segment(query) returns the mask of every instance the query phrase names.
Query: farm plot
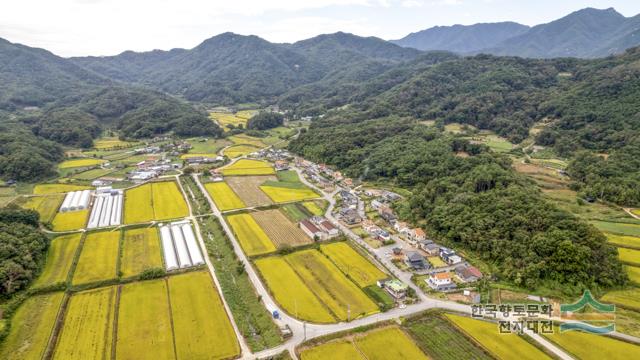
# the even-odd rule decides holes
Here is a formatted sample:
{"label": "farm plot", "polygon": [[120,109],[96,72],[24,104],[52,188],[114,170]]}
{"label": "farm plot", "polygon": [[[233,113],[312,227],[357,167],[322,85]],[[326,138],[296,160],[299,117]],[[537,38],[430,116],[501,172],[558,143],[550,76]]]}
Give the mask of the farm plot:
{"label": "farm plot", "polygon": [[90,232],[86,237],[82,249],[74,274],[72,282],[74,285],[112,279],[117,276],[116,267],[118,257],[120,233],[119,231]]}
{"label": "farm plot", "polygon": [[222,169],[223,176],[232,176],[265,175],[270,175],[275,174],[275,171],[271,165],[267,162],[259,160],[240,159],[236,162]]}
{"label": "farm plot", "polygon": [[248,113],[244,112],[241,113],[239,112],[235,114],[231,113],[219,112],[211,112],[209,115],[211,119],[215,120],[224,131],[228,131],[230,129],[229,125],[232,125],[233,127],[237,127],[241,125],[245,127],[248,120],[251,116],[247,116]]}
{"label": "farm plot", "polygon": [[148,359],[152,360],[171,359],[175,358],[169,301],[165,279],[132,283],[122,286],[118,310],[118,324],[116,344],[116,359]]}
{"label": "farm plot", "polygon": [[52,224],[54,231],[67,231],[76,230],[84,228],[89,214],[89,210],[82,210],[78,211],[72,211],[63,213],[58,211],[53,219]]}
{"label": "farm plot", "polygon": [[312,215],[305,207],[299,203],[290,203],[282,206],[281,208],[284,213],[291,219],[296,222],[309,218]]}
{"label": "farm plot", "polygon": [[0,359],[39,359],[43,358],[49,339],[53,330],[60,307],[64,296],[64,292],[58,292],[45,295],[34,296],[27,299],[17,310],[12,319],[12,325],[8,334],[0,346]]}
{"label": "farm plot", "polygon": [[101,169],[94,169],[86,171],[73,175],[71,175],[71,178],[81,180],[93,180],[100,177],[105,176],[116,170],[114,169],[103,169],[99,168]]}
{"label": "farm plot", "polygon": [[313,215],[319,216],[323,215],[325,211],[324,211],[323,207],[320,206],[317,201],[306,201],[301,204]]}
{"label": "farm plot", "polygon": [[125,192],[125,204],[124,208],[125,224],[140,223],[155,220],[166,220],[184,217],[188,215],[188,208],[180,190],[174,181],[166,181],[162,182],[155,182],[149,183],[130,189]]}
{"label": "farm plot", "polygon": [[640,311],[640,288],[630,288],[632,289],[625,290],[611,291],[604,295],[600,300],[604,302],[611,303],[624,307]]}
{"label": "farm plot", "polygon": [[325,343],[302,351],[299,357],[303,360],[324,360],[329,358],[333,360],[366,360],[356,348],[350,340],[338,340]]}
{"label": "farm plot", "polygon": [[293,183],[268,182],[259,187],[260,189],[266,193],[273,202],[278,203],[307,200],[319,198],[319,195],[311,189],[306,187],[302,184],[294,186],[289,185]]}
{"label": "farm plot", "polygon": [[116,287],[106,287],[78,293],[71,297],[64,319],[64,323],[58,337],[56,347],[53,355],[53,359],[105,359],[111,357],[111,353],[116,293]]}
{"label": "farm plot", "polygon": [[615,245],[626,247],[636,248],[640,249],[640,237],[628,236],[617,235],[608,233],[605,233],[609,242]]}
{"label": "farm plot", "polygon": [[560,333],[556,327],[554,334],[548,334],[544,336],[551,340],[576,358],[585,360],[616,359],[623,360],[640,356],[640,346],[625,342],[616,339],[601,335],[592,334],[576,331],[566,332]]}
{"label": "farm plot", "polygon": [[635,282],[635,283],[640,285],[640,267],[630,266],[624,266],[627,273],[631,281]]}
{"label": "farm plot", "polygon": [[621,235],[631,236],[636,237],[640,237],[640,225],[636,224],[621,223],[601,221],[593,221],[592,224],[602,231],[614,234]]}
{"label": "farm plot", "polygon": [[285,245],[292,246],[296,246],[313,243],[313,240],[306,235],[297,225],[293,223],[278,209],[271,209],[252,213],[251,216],[263,230],[274,245],[279,248]]}
{"label": "farm plot", "polygon": [[259,255],[269,253],[275,251],[276,247],[269,237],[251,215],[247,214],[239,214],[229,216],[226,218],[245,253],[249,256]]}
{"label": "farm plot", "polygon": [[45,195],[50,194],[63,193],[82,190],[92,189],[92,187],[80,185],[64,184],[37,184],[33,190],[33,194],[38,195]]}
{"label": "farm plot", "polygon": [[44,223],[51,222],[55,216],[58,209],[62,202],[64,198],[64,194],[52,194],[54,195],[40,196],[32,196],[24,199],[24,203],[21,205],[23,208],[30,209],[37,211],[40,215],[40,220]]}
{"label": "farm plot", "polygon": [[223,211],[237,209],[245,207],[245,204],[227,183],[223,182],[217,182],[215,183],[208,183],[204,184],[207,191],[220,211]]}
{"label": "farm plot", "polygon": [[240,144],[242,145],[236,145],[229,147],[228,148],[224,150],[224,155],[228,156],[230,158],[235,158],[243,156],[257,151],[261,148],[250,145]]}
{"label": "farm plot", "polygon": [[636,266],[640,266],[640,250],[636,250],[624,248],[618,248],[619,256],[619,258],[622,262],[630,264]]}
{"label": "farm plot", "polygon": [[123,141],[117,138],[102,138],[100,139],[94,140],[94,148],[100,150],[105,150],[119,148],[131,147],[139,144],[135,142]]}
{"label": "farm plot", "polygon": [[332,323],[336,321],[328,310],[305,284],[283,257],[270,257],[259,259],[255,261],[256,268],[258,268],[275,299],[287,312],[296,318],[316,323]]}
{"label": "farm plot", "polygon": [[64,161],[58,165],[58,169],[65,169],[81,167],[86,167],[95,166],[107,162],[101,159],[87,158],[82,159],[78,159],[68,160]]}
{"label": "farm plot", "polygon": [[371,331],[361,336],[356,336],[354,342],[358,349],[365,355],[368,360],[382,360],[391,359],[404,360],[402,359],[410,360],[429,359],[403,331],[396,327],[391,327],[378,330]]}
{"label": "farm plot", "polygon": [[230,177],[226,178],[226,182],[241,199],[247,207],[261,206],[273,204],[270,198],[259,188],[266,181],[276,180],[273,176],[243,176],[241,177]]}
{"label": "farm plot", "polygon": [[33,285],[35,287],[44,287],[63,282],[67,280],[68,275],[73,263],[76,252],[81,240],[82,234],[78,233],[68,235],[58,236],[51,241],[43,271]]}
{"label": "farm plot", "polygon": [[218,293],[215,288],[208,272],[192,272],[174,276],[168,278],[169,291],[173,322],[177,357],[183,359],[221,359],[232,358],[240,354],[240,349],[234,331]]}
{"label": "farm plot", "polygon": [[348,275],[356,284],[362,288],[376,284],[377,280],[387,279],[387,275],[379,269],[349,245],[345,242],[339,242],[319,246],[320,250],[344,273]]}
{"label": "farm plot", "polygon": [[228,138],[231,141],[235,144],[245,144],[252,145],[258,147],[265,147],[266,145],[262,140],[261,138],[252,137],[242,134],[238,135],[235,135]]}
{"label": "farm plot", "polygon": [[498,330],[498,325],[490,322],[474,319],[464,316],[450,314],[446,314],[445,317],[478,342],[482,346],[499,359],[529,359],[533,360],[538,359],[551,359],[546,354],[516,334],[500,334]]}
{"label": "farm plot", "polygon": [[[285,256],[287,261],[304,282],[323,303],[334,313],[339,320],[352,320],[357,318],[375,313],[379,310],[376,304],[359,288],[342,273],[338,268],[319,252],[315,250],[304,250]],[[348,313],[350,309],[350,316]]]}
{"label": "farm plot", "polygon": [[145,270],[153,268],[163,268],[160,246],[157,229],[155,228],[140,228],[127,230],[124,232],[123,247],[121,262],[121,271],[123,277],[127,277],[134,276],[141,273]]}

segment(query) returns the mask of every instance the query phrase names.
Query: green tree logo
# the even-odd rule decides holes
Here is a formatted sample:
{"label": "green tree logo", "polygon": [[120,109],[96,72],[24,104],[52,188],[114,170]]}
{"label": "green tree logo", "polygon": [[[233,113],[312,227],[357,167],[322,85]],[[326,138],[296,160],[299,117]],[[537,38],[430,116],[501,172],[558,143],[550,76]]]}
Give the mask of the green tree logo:
{"label": "green tree logo", "polygon": [[[579,330],[591,333],[600,334],[610,333],[615,331],[615,305],[609,304],[604,304],[599,302],[594,298],[589,290],[586,290],[578,301],[571,304],[561,304],[560,309],[561,314],[560,316],[562,320],[566,320],[560,326],[560,332]],[[589,312],[583,311],[589,309],[594,310]]]}

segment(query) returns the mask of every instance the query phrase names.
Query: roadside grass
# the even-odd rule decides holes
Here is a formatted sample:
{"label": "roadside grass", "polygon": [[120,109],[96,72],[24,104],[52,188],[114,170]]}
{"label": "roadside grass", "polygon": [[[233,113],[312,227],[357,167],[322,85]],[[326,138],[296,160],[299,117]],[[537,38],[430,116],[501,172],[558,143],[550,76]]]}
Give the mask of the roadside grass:
{"label": "roadside grass", "polygon": [[119,252],[120,231],[102,231],[90,233],[85,238],[80,256],[75,269],[72,283],[75,285],[113,279],[117,277],[116,268]]}
{"label": "roadside grass", "polygon": [[402,330],[397,327],[388,327],[388,328],[372,330],[360,336],[356,335],[354,342],[356,346],[365,356],[368,360],[384,360],[388,359],[407,360],[412,360],[429,359],[412,340]]}
{"label": "roadside grass", "polygon": [[240,354],[240,347],[234,331],[218,293],[208,272],[198,271],[168,277],[168,284],[173,323],[175,343],[177,358],[183,359],[224,359],[233,358]]}
{"label": "roadside grass", "polygon": [[481,320],[474,319],[464,316],[449,314],[445,314],[445,317],[459,328],[477,341],[481,345],[497,358],[504,359],[525,360],[550,359],[550,357],[518,335],[516,334],[501,334],[499,333],[497,324]]}
{"label": "roadside grass", "polygon": [[44,295],[38,295],[28,298],[16,311],[11,320],[12,325],[7,336],[0,345],[0,358],[5,359],[39,359],[43,358],[59,312],[64,296],[64,292],[57,292]]}
{"label": "roadside grass", "polygon": [[630,288],[632,289],[620,290],[612,291],[605,294],[600,300],[606,303],[613,303],[620,306],[634,310],[640,311],[640,288]]}
{"label": "roadside grass", "polygon": [[604,233],[607,237],[609,242],[615,245],[626,247],[636,248],[640,249],[640,237],[630,236],[619,235],[608,233]]}
{"label": "roadside grass", "polygon": [[171,318],[167,287],[165,279],[131,283],[122,286],[119,302],[117,319],[116,359],[143,359],[154,360],[175,359],[175,353]]}
{"label": "roadside grass", "polygon": [[618,248],[619,255],[619,259],[623,262],[635,266],[640,266],[640,250],[636,250],[624,248]]}
{"label": "roadside grass", "polygon": [[640,346],[629,343],[606,336],[595,334],[591,334],[579,331],[573,331],[560,333],[557,327],[553,334],[544,334],[545,337],[558,345],[576,358],[585,360],[616,359],[622,360],[640,356]]}
{"label": "roadside grass", "polygon": [[268,175],[275,174],[275,170],[273,168],[269,163],[263,161],[257,160],[241,159],[236,162],[226,167],[221,170],[224,176],[243,175]]}
{"label": "roadside grass", "polygon": [[61,194],[51,194],[53,195],[41,196],[31,196],[24,199],[24,203],[20,204],[23,208],[35,210],[40,214],[40,218],[41,222],[46,223],[51,222],[55,216],[61,204],[64,199],[65,195]]}
{"label": "roadside grass", "polygon": [[106,162],[106,160],[91,158],[84,158],[82,159],[76,159],[68,160],[64,161],[58,165],[58,169],[65,169],[82,167],[86,167],[98,165]]}
{"label": "roadside grass", "polygon": [[250,214],[238,214],[228,216],[227,219],[243,250],[248,256],[254,256],[274,252],[277,248],[264,231]]}
{"label": "roadside grass", "polygon": [[60,193],[64,193],[68,192],[81,190],[92,189],[92,187],[88,186],[81,185],[63,184],[36,184],[33,189],[33,194],[38,195],[43,195]]}
{"label": "roadside grass", "polygon": [[163,268],[158,232],[156,227],[147,227],[125,230],[122,245],[123,247],[120,268],[123,277],[129,277],[137,275],[148,269],[155,268]]}
{"label": "roadside grass", "polygon": [[245,207],[244,203],[227,183],[223,182],[216,182],[214,183],[208,183],[204,184],[204,186],[216,205],[220,211],[224,211],[228,210],[237,209]]}
{"label": "roadside grass", "polygon": [[638,224],[620,223],[614,222],[596,221],[592,221],[592,224],[602,231],[614,234],[621,235],[631,236],[636,237],[640,237],[640,225]]}
{"label": "roadside grass", "polygon": [[33,288],[44,287],[60,283],[66,282],[82,237],[80,233],[58,236],[51,241],[42,273],[40,275],[33,284]]}
{"label": "roadside grass", "polygon": [[372,285],[375,285],[377,281],[389,277],[363,256],[355,250],[346,242],[337,242],[335,243],[321,245],[320,249],[338,268],[358,285],[362,288]]}
{"label": "roadside grass", "polygon": [[260,272],[276,301],[291,315],[299,319],[317,323],[332,323],[336,322],[334,318],[325,306],[314,294],[283,257],[273,256],[273,257],[261,258],[255,261],[256,266]]}
{"label": "roadside grass", "polygon": [[106,287],[77,293],[71,296],[64,319],[62,328],[58,336],[53,359],[105,359],[111,357],[114,315],[115,311],[116,287]]}
{"label": "roadside grass", "polygon": [[70,211],[64,213],[60,212],[56,213],[52,221],[53,231],[67,231],[76,230],[84,228],[89,214],[89,210]]}

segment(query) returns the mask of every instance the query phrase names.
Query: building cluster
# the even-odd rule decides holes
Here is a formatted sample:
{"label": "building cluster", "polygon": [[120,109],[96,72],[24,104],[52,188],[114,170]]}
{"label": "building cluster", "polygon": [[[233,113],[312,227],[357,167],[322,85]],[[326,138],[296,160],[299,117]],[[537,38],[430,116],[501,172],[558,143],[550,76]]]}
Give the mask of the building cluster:
{"label": "building cluster", "polygon": [[354,225],[358,224],[362,222],[364,217],[364,203],[360,200],[358,196],[350,191],[346,190],[340,190],[337,195],[341,200],[339,208],[336,215],[338,219],[347,225]]}
{"label": "building cluster", "polygon": [[348,187],[353,186],[353,180],[349,178],[345,178],[340,171],[335,171],[326,165],[324,164],[317,164],[299,157],[295,157],[295,165],[303,171],[303,174],[319,187],[327,191],[332,191],[336,184],[339,184]]}
{"label": "building cluster", "polygon": [[166,172],[177,169],[181,168],[181,164],[177,163],[173,163],[168,159],[147,159],[136,164],[136,169],[130,172],[128,175],[129,180],[138,183],[150,180],[159,176]]}
{"label": "building cluster", "polygon": [[373,221],[367,219],[362,222],[362,226],[363,230],[367,232],[371,238],[381,240],[379,241],[385,242],[391,240],[391,234],[387,231],[383,229],[376,225]]}
{"label": "building cluster", "polygon": [[290,161],[293,157],[287,150],[281,149],[270,148],[266,148],[258,151],[255,157],[262,158],[268,160],[272,162],[281,161]]}
{"label": "building cluster", "polygon": [[312,239],[316,239],[322,241],[330,239],[337,237],[340,233],[337,227],[334,226],[330,221],[323,217],[319,216],[314,216],[308,219],[305,219],[299,222],[300,229]]}
{"label": "building cluster", "polygon": [[146,154],[156,154],[161,152],[163,150],[158,146],[147,146],[143,148],[138,148],[134,149],[134,153],[137,155]]}
{"label": "building cluster", "polygon": [[110,187],[101,187],[96,190],[95,197],[87,228],[91,229],[96,228],[121,225],[122,221],[122,213],[123,209],[124,195],[122,190],[113,189]]}
{"label": "building cluster", "polygon": [[160,227],[161,240],[166,267],[167,272],[168,271],[201,265],[205,263],[200,249],[197,243],[191,224],[187,221],[181,221],[165,225]]}
{"label": "building cluster", "polygon": [[88,209],[91,197],[91,190],[82,190],[78,191],[68,192],[65,197],[60,207],[59,211],[62,212],[74,211]]}
{"label": "building cluster", "polygon": [[205,164],[211,164],[219,162],[224,162],[224,157],[220,156],[213,157],[199,156],[195,156],[193,157],[189,157],[184,160],[185,165],[193,166]]}
{"label": "building cluster", "polygon": [[405,298],[408,289],[408,285],[397,279],[393,279],[384,281],[382,280],[377,282],[377,286],[385,290],[396,300],[401,300]]}

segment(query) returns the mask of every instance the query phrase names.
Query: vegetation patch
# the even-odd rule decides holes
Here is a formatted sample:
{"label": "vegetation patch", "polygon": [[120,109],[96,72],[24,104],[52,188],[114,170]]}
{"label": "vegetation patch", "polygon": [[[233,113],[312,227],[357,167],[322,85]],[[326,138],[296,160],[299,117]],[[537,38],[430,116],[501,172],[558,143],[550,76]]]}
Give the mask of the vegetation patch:
{"label": "vegetation patch", "polygon": [[226,182],[216,182],[214,183],[208,183],[204,184],[207,191],[220,211],[224,211],[246,207],[244,203],[233,190]]}
{"label": "vegetation patch", "polygon": [[52,194],[54,195],[40,196],[32,196],[25,198],[23,203],[21,205],[23,208],[35,210],[40,214],[40,218],[41,222],[46,223],[51,222],[55,216],[63,200],[65,195],[61,194]]}
{"label": "vegetation patch", "polygon": [[229,216],[226,218],[245,253],[249,256],[259,255],[273,252],[277,249],[274,244],[265,232],[250,214],[239,214]]}
{"label": "vegetation patch", "polygon": [[355,250],[347,242],[338,242],[334,243],[320,245],[320,250],[344,273],[362,288],[376,284],[377,281],[387,278],[388,276]]}
{"label": "vegetation patch", "polygon": [[123,277],[129,277],[137,275],[148,269],[155,268],[162,268],[163,266],[161,255],[160,244],[157,229],[154,227],[140,228],[125,230],[122,244],[123,246],[120,268]]}
{"label": "vegetation patch", "polygon": [[90,233],[85,238],[80,256],[74,272],[72,284],[74,285],[102,281],[117,278],[117,273],[116,269],[119,252],[120,231],[102,231]]}
{"label": "vegetation patch", "polygon": [[332,341],[316,346],[303,350],[300,354],[300,358],[303,360],[323,360],[327,359],[340,360],[366,360],[362,355],[355,347],[351,341],[347,340],[335,340],[337,341]]}
{"label": "vegetation patch", "polygon": [[80,233],[58,236],[51,241],[44,267],[42,272],[33,285],[35,287],[45,287],[60,283],[66,282],[82,237]]}

